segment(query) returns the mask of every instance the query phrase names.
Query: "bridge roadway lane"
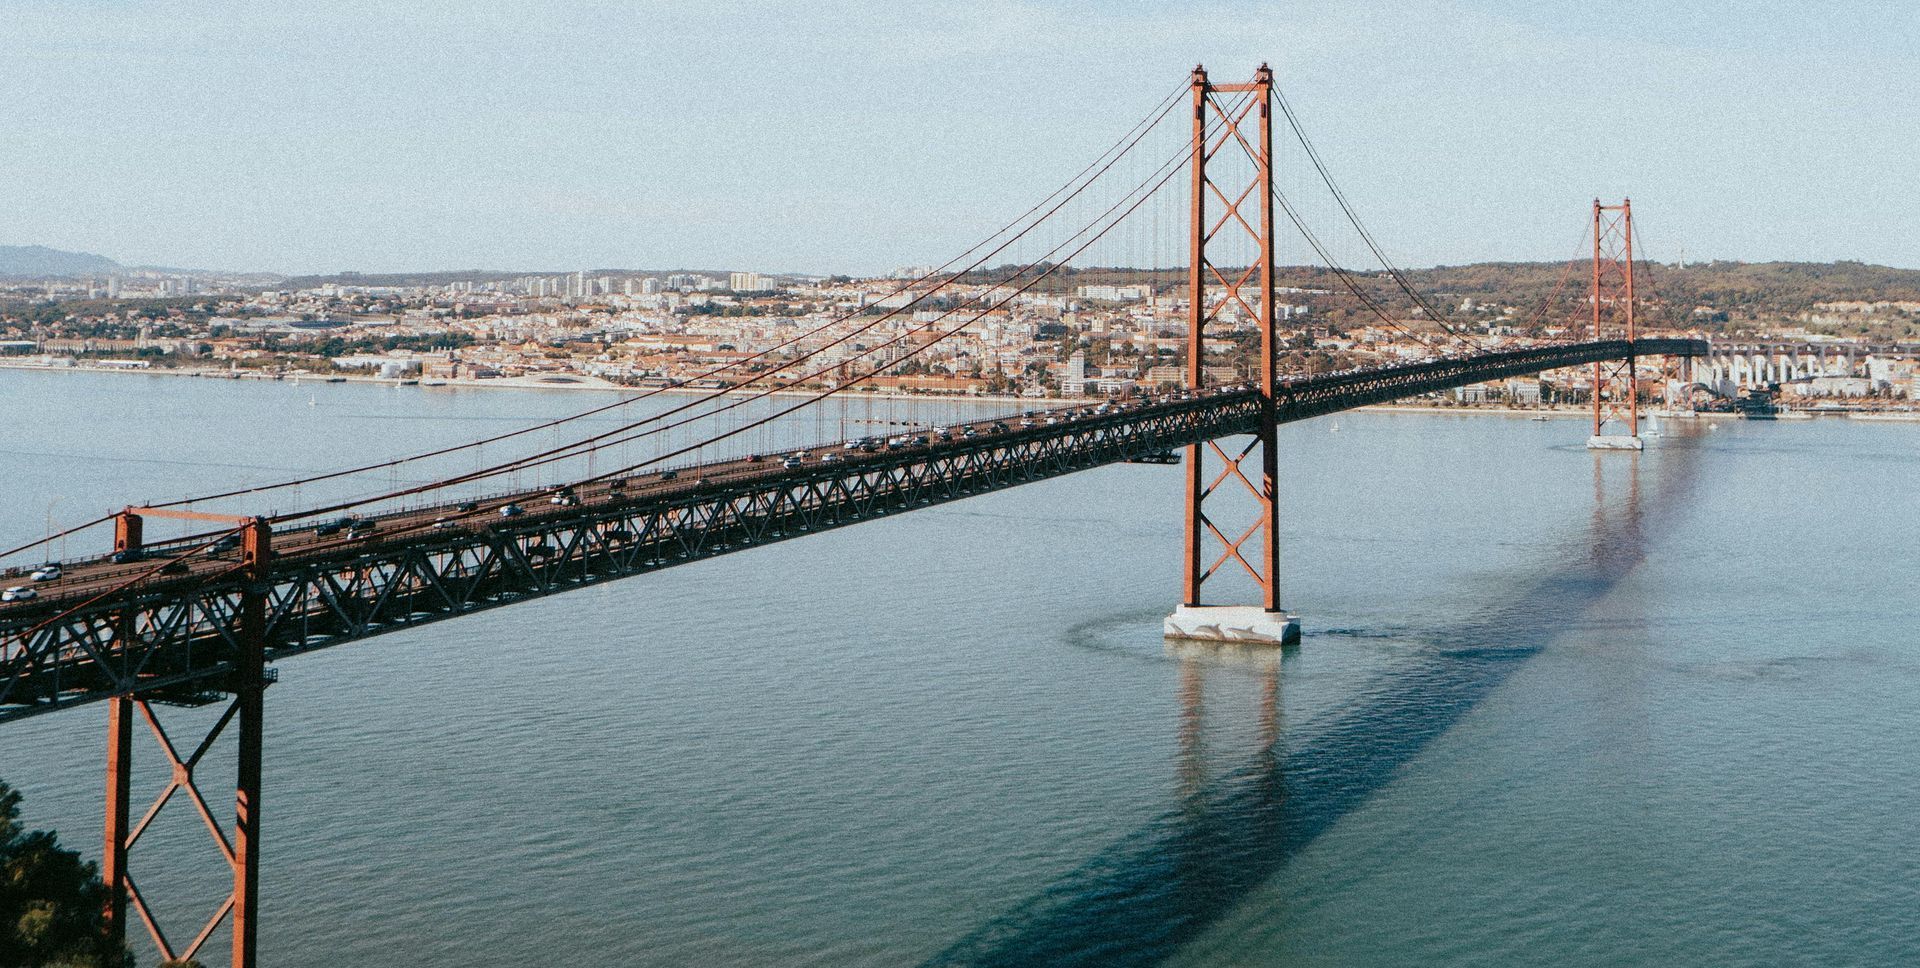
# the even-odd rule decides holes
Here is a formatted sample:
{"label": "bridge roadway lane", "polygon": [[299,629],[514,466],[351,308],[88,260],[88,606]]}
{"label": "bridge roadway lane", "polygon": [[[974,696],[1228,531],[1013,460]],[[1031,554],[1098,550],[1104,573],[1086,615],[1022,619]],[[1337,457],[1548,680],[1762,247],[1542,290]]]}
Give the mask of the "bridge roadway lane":
{"label": "bridge roadway lane", "polygon": [[[1320,375],[1281,378],[1275,389],[1278,422],[1283,423],[1470,383],[1636,355],[1703,356],[1708,343],[1695,338],[1644,337],[1635,342],[1613,340],[1541,345]],[[521,504],[525,513],[511,519],[515,530],[547,520],[579,516],[580,509],[550,505],[551,489],[534,489],[476,499],[475,509],[461,512],[456,501],[365,518],[376,527],[361,538],[317,534],[312,524],[273,535],[274,567],[338,561],[347,564],[375,549],[390,549],[414,543],[440,523],[467,535],[486,533],[506,504]],[[64,564],[62,579],[34,584],[23,574],[0,576],[0,585],[25,584],[41,593],[36,600],[0,604],[0,628],[53,618],[104,593],[119,591],[139,577],[137,595],[194,589],[240,567],[237,554],[191,556],[184,574],[153,574],[167,558],[187,554],[194,545],[177,542],[152,544],[153,555],[145,562],[114,564],[106,555]],[[1037,417],[1005,416],[952,425],[954,439],[909,446],[906,456],[932,458],[978,446],[981,438],[1023,429],[1020,422],[1143,422],[1159,414],[1174,414],[1194,400],[1251,394],[1249,386],[1232,385],[1171,393],[1120,406],[1120,413],[1094,414],[1097,405],[1031,411]],[[628,477],[622,491],[609,480],[578,487],[576,494],[584,507],[635,504],[637,499],[700,496],[709,488],[795,474],[780,464],[787,452],[766,455],[758,462],[743,458],[678,468],[673,480],[655,471]],[[827,452],[837,455],[849,471],[870,460],[897,463],[902,450],[869,454],[847,449],[841,440],[805,458],[816,469]],[[971,427],[976,437],[962,436]]]}
{"label": "bridge roadway lane", "polygon": [[[904,451],[934,455],[945,449],[957,449],[982,437],[1021,428],[1026,420],[1034,426],[1093,418],[1099,403],[1079,407],[1047,409],[945,425],[953,433],[951,442],[932,438],[935,424],[872,438],[881,443],[878,454],[848,448],[849,441],[759,455],[759,459],[741,458],[676,468],[673,479],[663,479],[661,472],[644,472],[573,487],[581,507],[626,500],[687,495],[717,485],[788,474],[782,460],[791,455],[806,454],[805,461],[817,465],[830,453],[846,468]],[[472,499],[473,510],[460,511],[461,501],[356,518],[374,526],[363,538],[349,538],[344,528],[336,535],[319,535],[315,523],[273,533],[271,548],[276,561],[291,562],[359,554],[408,537],[431,533],[440,524],[473,532],[503,519],[499,511],[507,505],[519,505],[524,513],[511,519],[516,525],[575,515],[578,509],[550,503],[558,485]],[[148,546],[148,558],[136,563],[113,563],[108,555],[64,563],[61,579],[31,583],[24,572],[0,578],[0,586],[25,585],[39,592],[38,599],[0,604],[0,618],[26,611],[54,611],[53,606],[72,606],[118,588],[214,538],[195,543],[155,542]],[[193,583],[240,567],[238,549],[217,555],[202,553],[184,559],[185,573],[153,574],[139,586],[156,590]],[[1135,402],[1112,404],[1113,412],[1144,414],[1198,398],[1246,391],[1245,385],[1229,385],[1192,392],[1180,391]],[[927,435],[930,442],[889,450],[885,441],[900,437],[912,438]]]}

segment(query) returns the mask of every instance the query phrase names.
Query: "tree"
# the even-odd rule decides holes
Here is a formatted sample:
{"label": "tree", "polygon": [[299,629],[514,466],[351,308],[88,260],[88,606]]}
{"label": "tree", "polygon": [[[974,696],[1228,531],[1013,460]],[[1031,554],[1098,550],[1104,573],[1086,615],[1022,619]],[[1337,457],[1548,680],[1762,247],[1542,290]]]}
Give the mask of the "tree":
{"label": "tree", "polygon": [[112,951],[104,916],[108,895],[93,863],[82,862],[77,852],[60,848],[52,831],[24,831],[19,822],[20,794],[0,782],[0,964],[22,968],[131,968],[131,955],[124,949]]}

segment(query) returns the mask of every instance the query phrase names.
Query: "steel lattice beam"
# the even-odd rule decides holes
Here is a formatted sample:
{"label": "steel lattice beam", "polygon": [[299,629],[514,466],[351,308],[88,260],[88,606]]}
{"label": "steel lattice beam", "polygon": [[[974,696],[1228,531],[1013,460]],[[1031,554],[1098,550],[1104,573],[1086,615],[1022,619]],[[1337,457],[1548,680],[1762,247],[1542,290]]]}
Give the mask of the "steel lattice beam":
{"label": "steel lattice beam", "polygon": [[[258,589],[267,661],[347,642],[1034,481],[1259,430],[1263,406],[1257,389],[1240,389],[1115,413],[878,455],[840,465],[812,464],[748,481],[693,487],[673,495],[583,506],[566,515],[502,520],[475,531],[415,533],[328,556],[272,560],[258,586],[237,573],[218,578],[150,582],[66,613],[55,602],[0,613],[0,722],[121,695],[206,702],[233,692],[249,671],[244,626],[248,590]],[[1638,355],[1704,355],[1705,341],[1656,339],[1575,344],[1448,359],[1333,376],[1279,380],[1273,389],[1275,421],[1284,423],[1488,380]]]}

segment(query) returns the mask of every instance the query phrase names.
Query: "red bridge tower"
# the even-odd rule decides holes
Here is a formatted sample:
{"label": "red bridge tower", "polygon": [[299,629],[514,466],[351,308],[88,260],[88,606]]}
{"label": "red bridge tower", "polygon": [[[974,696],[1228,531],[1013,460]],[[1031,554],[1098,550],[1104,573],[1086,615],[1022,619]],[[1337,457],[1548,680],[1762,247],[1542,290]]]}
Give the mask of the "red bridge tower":
{"label": "red bridge tower", "polygon": [[[1603,205],[1597,198],[1593,204],[1593,258],[1591,300],[1593,340],[1633,340],[1637,337],[1631,205],[1629,198],[1616,206]],[[1624,359],[1593,364],[1593,425],[1588,447],[1594,449],[1641,450],[1645,446],[1638,432],[1638,403],[1637,358],[1630,347]]]}
{"label": "red bridge tower", "polygon": [[[1263,402],[1260,427],[1244,446],[1211,441],[1186,448],[1184,592],[1181,605],[1164,623],[1168,638],[1243,641],[1288,644],[1300,640],[1299,622],[1282,608],[1278,581],[1279,563],[1275,381],[1274,190],[1272,160],[1272,71],[1263,63],[1249,84],[1212,84],[1201,66],[1191,76],[1192,103],[1188,389],[1200,393],[1209,385],[1205,343],[1207,324],[1229,317],[1251,322],[1259,329],[1262,354],[1255,380]],[[1223,568],[1232,573],[1236,567],[1251,577],[1260,600],[1258,605],[1204,605],[1203,586]],[[1247,473],[1244,463],[1258,450],[1258,482]],[[1220,523],[1228,515],[1253,518],[1244,528]],[[1224,485],[1230,493],[1242,487],[1246,495],[1215,495]],[[1215,513],[1209,514],[1208,498],[1215,498]]]}

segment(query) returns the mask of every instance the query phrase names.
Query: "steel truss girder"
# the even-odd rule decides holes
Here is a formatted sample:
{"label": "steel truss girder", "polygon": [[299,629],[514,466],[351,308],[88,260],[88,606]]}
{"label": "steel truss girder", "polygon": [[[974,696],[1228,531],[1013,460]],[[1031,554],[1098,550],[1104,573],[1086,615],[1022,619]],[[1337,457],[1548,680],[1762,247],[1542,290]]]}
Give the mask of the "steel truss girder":
{"label": "steel truss girder", "polygon": [[[1228,436],[1253,434],[1260,428],[1261,396],[1250,388],[868,458],[839,465],[817,464],[740,483],[725,482],[668,498],[638,499],[619,506],[583,505],[576,514],[496,525],[477,533],[431,532],[324,561],[280,560],[270,565],[263,589],[267,661],[564,591]],[[0,622],[0,722],[117,695],[206,694],[224,692],[239,660],[245,581],[230,577],[199,586],[137,589],[49,620],[58,609],[14,612]],[[1705,355],[1704,340],[1603,341],[1514,351],[1329,377],[1281,380],[1274,388],[1276,422],[1284,423],[1483,381],[1637,355]]]}

